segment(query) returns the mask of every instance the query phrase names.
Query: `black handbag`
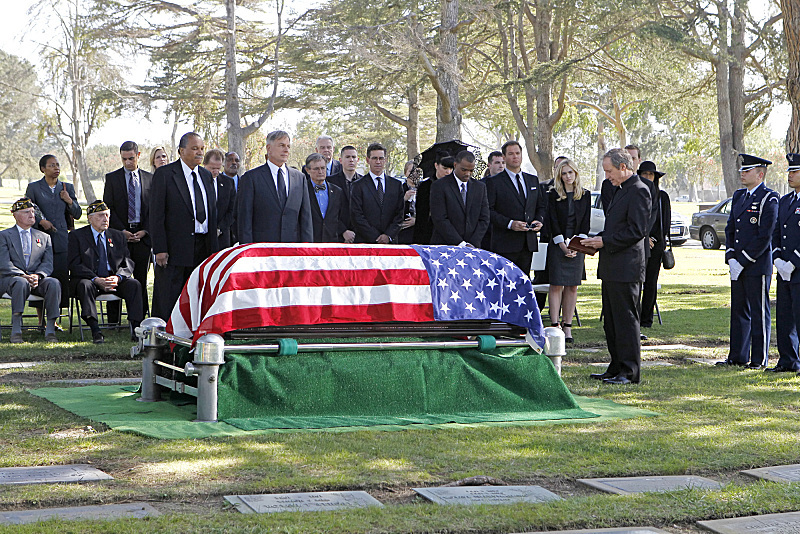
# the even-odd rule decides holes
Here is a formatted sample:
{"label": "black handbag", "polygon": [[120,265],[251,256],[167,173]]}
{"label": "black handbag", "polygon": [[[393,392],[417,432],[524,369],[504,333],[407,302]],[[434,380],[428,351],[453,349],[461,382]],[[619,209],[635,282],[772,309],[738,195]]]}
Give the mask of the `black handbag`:
{"label": "black handbag", "polygon": [[675,267],[675,259],[672,247],[670,232],[670,228],[665,229],[663,223],[663,215],[661,209],[660,197],[659,199],[659,217],[661,220],[661,227],[662,231],[666,237],[669,247],[664,250],[662,254],[662,264],[666,271]]}

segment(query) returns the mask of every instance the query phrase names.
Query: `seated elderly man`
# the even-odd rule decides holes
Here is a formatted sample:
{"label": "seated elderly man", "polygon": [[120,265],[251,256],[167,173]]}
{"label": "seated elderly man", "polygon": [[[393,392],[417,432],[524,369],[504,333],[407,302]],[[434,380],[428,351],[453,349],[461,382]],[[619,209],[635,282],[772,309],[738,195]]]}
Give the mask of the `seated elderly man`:
{"label": "seated elderly man", "polygon": [[134,264],[130,257],[125,236],[121,231],[109,228],[110,210],[102,200],[96,200],[87,207],[87,216],[90,225],[73,231],[69,234],[68,253],[68,261],[70,272],[70,282],[81,307],[81,317],[91,329],[93,343],[98,344],[105,341],[97,320],[96,301],[97,295],[110,293],[119,295],[126,303],[131,331],[140,324],[143,318],[143,301],[140,283],[132,277]]}
{"label": "seated elderly man", "polygon": [[21,333],[22,323],[22,316],[27,298],[32,294],[43,298],[46,317],[45,342],[58,342],[55,332],[55,322],[60,313],[61,286],[58,279],[51,277],[53,270],[53,250],[50,237],[47,233],[31,228],[35,223],[35,210],[33,202],[27,198],[21,198],[13,204],[11,210],[16,221],[16,225],[0,232],[0,294],[7,293],[12,297],[12,316],[11,343],[24,343]]}

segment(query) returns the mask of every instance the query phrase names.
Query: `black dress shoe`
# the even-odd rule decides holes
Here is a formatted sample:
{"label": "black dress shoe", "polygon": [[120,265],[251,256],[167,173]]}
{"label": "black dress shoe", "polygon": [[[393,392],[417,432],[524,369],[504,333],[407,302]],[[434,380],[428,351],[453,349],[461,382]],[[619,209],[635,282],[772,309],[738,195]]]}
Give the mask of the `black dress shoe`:
{"label": "black dress shoe", "polygon": [[744,367],[748,365],[746,363],[738,362],[727,360],[722,360],[724,361],[717,362],[716,361],[715,366],[725,367],[726,366],[733,366]]}
{"label": "black dress shoe", "polygon": [[642,333],[640,333],[640,340],[647,340],[648,338],[648,336]]}
{"label": "black dress shoe", "polygon": [[602,383],[609,384],[614,384],[623,385],[635,383],[629,379],[621,375],[613,377],[604,379]]}
{"label": "black dress shoe", "polygon": [[92,334],[92,342],[95,344],[101,344],[105,343],[105,339],[103,334],[99,331]]}
{"label": "black dress shoe", "polygon": [[759,370],[763,370],[767,367],[764,365],[754,364],[750,364],[745,367],[748,369]]}
{"label": "black dress shoe", "polygon": [[589,375],[591,379],[602,380],[604,380],[608,378],[612,378],[614,375],[607,373],[604,373],[600,374],[591,374]]}
{"label": "black dress shoe", "polygon": [[768,368],[764,369],[765,372],[783,373],[784,372],[797,372],[797,369],[794,369],[785,367],[778,365],[774,366],[776,367]]}

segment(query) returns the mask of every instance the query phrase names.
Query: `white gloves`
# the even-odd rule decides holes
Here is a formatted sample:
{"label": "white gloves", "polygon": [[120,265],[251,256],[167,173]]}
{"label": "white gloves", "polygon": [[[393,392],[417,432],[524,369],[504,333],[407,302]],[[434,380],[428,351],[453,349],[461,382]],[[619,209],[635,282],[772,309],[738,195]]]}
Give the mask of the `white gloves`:
{"label": "white gloves", "polygon": [[732,259],[728,262],[730,270],[730,276],[732,281],[737,281],[744,268],[736,259]]}
{"label": "white gloves", "polygon": [[795,269],[795,267],[793,263],[780,259],[776,259],[774,263],[777,269],[779,276],[785,281],[790,281],[792,274]]}

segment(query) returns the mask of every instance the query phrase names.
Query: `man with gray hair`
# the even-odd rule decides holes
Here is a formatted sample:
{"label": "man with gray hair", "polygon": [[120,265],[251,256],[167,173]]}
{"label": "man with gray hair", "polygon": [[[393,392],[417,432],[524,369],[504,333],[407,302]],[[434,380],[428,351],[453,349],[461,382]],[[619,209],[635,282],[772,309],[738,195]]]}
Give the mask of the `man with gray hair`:
{"label": "man with gray hair", "polygon": [[240,244],[259,242],[313,242],[313,231],[310,202],[307,191],[305,177],[301,172],[288,168],[291,140],[288,132],[277,130],[268,134],[266,140],[267,160],[265,164],[247,172],[240,179],[238,195],[238,236]]}
{"label": "man with gray hair", "polygon": [[337,174],[341,169],[341,163],[333,158],[334,146],[332,137],[328,135],[322,135],[317,138],[315,151],[324,157],[326,164],[326,176],[331,176]]}
{"label": "man with gray hair", "polygon": [[597,236],[581,240],[582,244],[600,251],[597,277],[601,279],[602,304],[604,316],[604,328],[611,362],[605,373],[589,375],[608,384],[627,384],[640,382],[640,354],[641,350],[639,297],[645,276],[645,251],[651,207],[650,190],[635,173],[631,156],[625,149],[612,149],[605,154],[603,160],[603,170],[612,187],[606,213],[604,228]]}

